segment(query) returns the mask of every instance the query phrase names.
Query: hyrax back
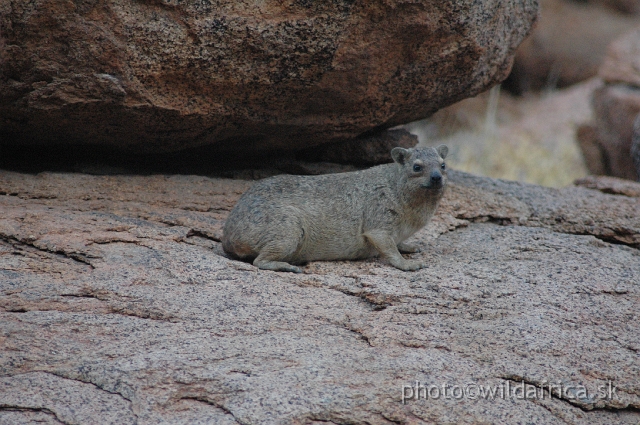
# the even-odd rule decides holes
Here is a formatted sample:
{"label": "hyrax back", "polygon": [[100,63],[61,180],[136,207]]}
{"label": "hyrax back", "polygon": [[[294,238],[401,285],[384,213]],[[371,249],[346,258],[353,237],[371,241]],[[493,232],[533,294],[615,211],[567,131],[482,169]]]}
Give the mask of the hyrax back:
{"label": "hyrax back", "polygon": [[361,171],[317,176],[277,176],[263,180],[253,185],[240,199],[225,223],[222,248],[232,256],[243,259],[253,259],[253,264],[261,269],[300,272],[300,268],[292,265],[317,260],[363,259],[379,253],[395,267],[407,271],[425,267],[425,263],[404,259],[399,252],[417,252],[416,248],[406,245],[404,241],[427,224],[433,215],[446,185],[446,169],[444,161],[449,149],[444,145],[434,148],[392,149],[391,154],[395,162]]}

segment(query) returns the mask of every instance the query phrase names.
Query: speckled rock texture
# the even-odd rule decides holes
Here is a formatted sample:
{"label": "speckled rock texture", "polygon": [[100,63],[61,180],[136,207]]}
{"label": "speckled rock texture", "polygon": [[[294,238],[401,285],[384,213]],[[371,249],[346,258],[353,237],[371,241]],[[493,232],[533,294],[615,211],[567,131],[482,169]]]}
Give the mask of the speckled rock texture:
{"label": "speckled rock texture", "polygon": [[634,163],[632,148],[634,128],[634,122],[640,113],[640,28],[625,35],[611,44],[606,58],[599,71],[599,75],[606,84],[595,90],[592,99],[595,116],[595,120],[580,127],[578,131],[578,137],[587,165],[592,173],[605,174],[632,180],[640,180],[640,176]]}
{"label": "speckled rock texture", "polygon": [[82,1],[39,0],[27,2],[0,0],[0,135],[3,143],[17,146],[45,144],[104,146],[139,152],[156,153],[214,144],[224,151],[282,149],[297,149],[345,139],[420,119],[442,107],[478,93],[508,77],[515,49],[528,33],[537,16],[538,0],[489,1],[343,0],[316,2],[305,0],[273,1],[206,1],[144,0]]}
{"label": "speckled rock texture", "polygon": [[[98,176],[46,173],[31,175],[0,171],[0,424],[180,424],[348,424],[435,423],[638,424],[640,412],[640,184],[593,178],[576,186],[558,190],[450,172],[450,185],[435,220],[413,240],[425,250],[410,256],[430,261],[430,268],[404,273],[377,260],[309,263],[300,275],[265,271],[224,257],[219,241],[224,218],[251,182],[190,176]],[[416,383],[429,389],[429,399],[410,397]],[[494,399],[478,396],[480,387],[497,391]]]}

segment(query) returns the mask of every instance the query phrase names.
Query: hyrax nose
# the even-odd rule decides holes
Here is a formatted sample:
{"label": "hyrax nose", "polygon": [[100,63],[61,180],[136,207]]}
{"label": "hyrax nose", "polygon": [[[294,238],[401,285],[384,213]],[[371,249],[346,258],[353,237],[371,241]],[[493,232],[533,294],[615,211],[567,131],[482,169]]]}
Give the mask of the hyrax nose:
{"label": "hyrax nose", "polygon": [[441,173],[437,171],[432,171],[430,179],[432,184],[440,184],[442,181],[442,177]]}

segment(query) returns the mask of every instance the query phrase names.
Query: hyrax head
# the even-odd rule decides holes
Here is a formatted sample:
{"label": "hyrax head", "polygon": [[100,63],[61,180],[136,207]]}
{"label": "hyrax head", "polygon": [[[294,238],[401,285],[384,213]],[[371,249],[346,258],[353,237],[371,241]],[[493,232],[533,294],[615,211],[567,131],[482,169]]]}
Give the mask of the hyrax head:
{"label": "hyrax head", "polygon": [[424,190],[439,190],[443,189],[446,183],[446,166],[444,160],[448,153],[448,147],[445,145],[440,145],[435,148],[430,147],[406,149],[398,147],[394,148],[391,152],[392,159],[401,166],[406,177],[406,184],[416,189],[420,188]]}

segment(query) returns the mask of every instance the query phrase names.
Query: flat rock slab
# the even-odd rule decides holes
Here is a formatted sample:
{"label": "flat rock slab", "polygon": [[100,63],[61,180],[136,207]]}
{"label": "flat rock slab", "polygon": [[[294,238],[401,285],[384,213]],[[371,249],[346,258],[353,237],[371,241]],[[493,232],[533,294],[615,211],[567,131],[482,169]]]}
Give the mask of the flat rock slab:
{"label": "flat rock slab", "polygon": [[638,424],[640,411],[640,197],[618,195],[607,181],[590,181],[591,186],[550,189],[450,172],[451,183],[435,221],[414,238],[424,251],[411,256],[429,260],[431,267],[415,272],[401,272],[379,260],[309,263],[301,275],[258,270],[250,264],[226,259],[220,247],[221,226],[234,203],[251,182],[190,176],[98,176],[47,173],[32,175],[0,171],[0,424],[27,423],[223,424],[302,423],[436,423]]}

